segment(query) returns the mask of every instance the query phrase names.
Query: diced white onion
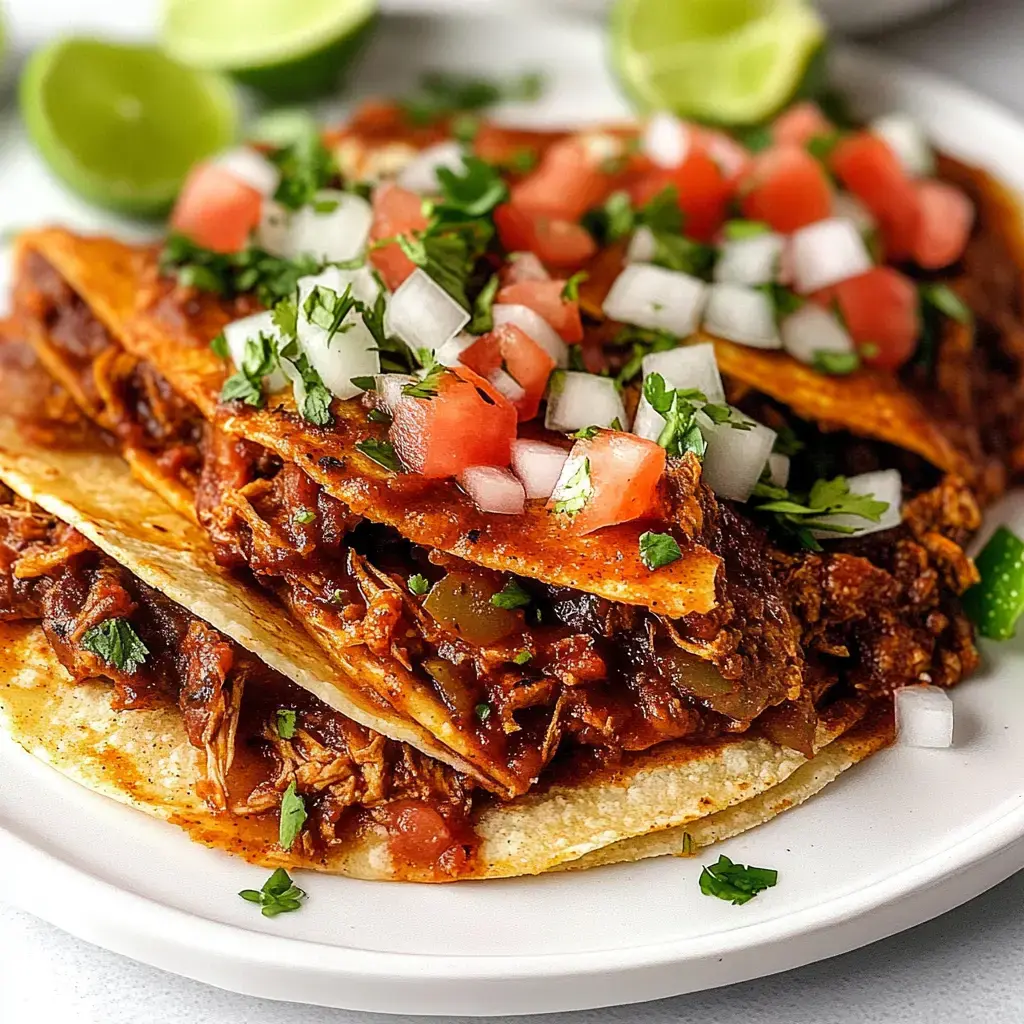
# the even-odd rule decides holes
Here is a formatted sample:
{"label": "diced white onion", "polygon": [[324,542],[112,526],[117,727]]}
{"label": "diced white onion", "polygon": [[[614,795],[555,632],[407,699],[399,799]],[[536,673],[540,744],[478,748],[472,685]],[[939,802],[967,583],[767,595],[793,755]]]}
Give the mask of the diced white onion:
{"label": "diced white onion", "polygon": [[438,192],[441,188],[436,173],[439,168],[449,169],[461,175],[465,172],[464,151],[462,145],[455,141],[448,141],[431,146],[421,151],[402,169],[397,178],[397,184],[402,188],[413,192],[425,194]]}
{"label": "diced white onion", "polygon": [[561,371],[552,375],[548,391],[545,425],[547,429],[562,432],[573,432],[589,426],[610,427],[616,419],[626,430],[626,414],[622,399],[613,379],[583,372]]}
{"label": "diced white onion", "polygon": [[833,217],[852,221],[862,235],[870,234],[877,229],[877,220],[869,209],[859,198],[848,192],[836,192],[833,201]]}
{"label": "diced white onion", "polygon": [[[247,339],[256,339],[261,333],[270,336],[280,345],[282,340],[280,333],[272,320],[270,311],[264,311],[232,322],[225,326],[223,333],[227,346],[236,369],[242,369]],[[276,369],[264,380],[267,391],[274,392],[286,387],[287,382],[281,371]]]}
{"label": "diced white onion", "polygon": [[546,320],[532,309],[523,305],[496,303],[492,308],[493,323],[495,327],[505,324],[511,324],[517,326],[550,355],[555,360],[557,367],[568,367],[568,346]]}
{"label": "diced white onion", "polygon": [[880,521],[876,523],[859,516],[842,514],[829,516],[828,523],[851,528],[855,532],[839,534],[823,530],[812,530],[812,534],[819,539],[844,539],[851,536],[861,536],[894,528],[901,523],[902,483],[901,476],[898,470],[891,469],[870,472],[849,477],[847,483],[852,494],[872,496],[878,501],[888,503],[888,508],[881,514]]}
{"label": "diced white onion", "polygon": [[560,475],[568,455],[566,450],[545,442],[525,439],[518,439],[512,442],[511,462],[513,470],[524,486],[526,497],[530,499],[546,498],[551,494]]}
{"label": "diced white onion", "polygon": [[[643,379],[654,372],[660,374],[669,388],[678,389],[694,388],[701,391],[711,403],[717,404],[725,402],[724,387],[715,357],[713,343],[704,342],[649,354],[643,358],[642,367]],[[665,418],[652,407],[642,393],[632,428],[634,434],[656,442],[666,424]]]}
{"label": "diced white onion", "polygon": [[775,349],[782,346],[775,320],[775,310],[771,298],[763,291],[743,285],[717,283],[711,286],[704,316],[704,328],[710,334],[752,347],[764,349]]}
{"label": "diced white onion", "polygon": [[336,268],[328,268],[323,273],[302,278],[298,281],[298,304],[297,333],[300,346],[330,392],[340,399],[352,398],[363,390],[352,383],[352,377],[373,376],[380,372],[380,359],[376,341],[366,325],[360,312],[354,308],[349,311],[332,337],[325,329],[311,322],[305,311],[305,303],[316,287],[328,289],[340,297],[345,292],[345,284]]}
{"label": "diced white onion", "polygon": [[920,124],[908,115],[894,113],[876,119],[868,126],[871,133],[883,139],[893,151],[907,174],[913,177],[926,177],[935,174],[935,159],[933,150]]}
{"label": "diced white onion", "polygon": [[587,456],[583,454],[570,454],[565,460],[557,480],[551,492],[549,500],[555,502],[569,499],[575,496],[572,484],[573,479],[587,460]]}
{"label": "diced white onion", "polygon": [[749,238],[727,241],[721,247],[719,257],[714,270],[715,282],[756,286],[778,281],[785,241],[784,237],[775,233],[765,233]]}
{"label": "diced white onion", "polygon": [[434,357],[437,362],[449,367],[459,365],[461,361],[461,355],[478,340],[476,336],[463,331],[444,343],[435,350]]}
{"label": "diced white onion", "polygon": [[784,349],[795,358],[807,364],[814,364],[816,353],[822,352],[841,354],[853,353],[855,349],[854,341],[835,314],[809,301],[797,311],[783,320],[780,329]]}
{"label": "diced white onion", "polygon": [[657,251],[657,243],[653,231],[643,224],[633,232],[627,249],[625,258],[627,263],[651,263],[655,258]]}
{"label": "diced white onion", "polygon": [[907,746],[930,748],[950,748],[953,742],[954,720],[953,702],[945,690],[936,686],[919,684],[900,687],[894,691],[895,715],[898,744]]}
{"label": "diced white onion", "polygon": [[370,306],[374,304],[382,289],[381,283],[368,264],[353,269],[333,268],[337,271],[339,286],[342,294],[350,285],[352,297]]}
{"label": "diced white onion", "polygon": [[396,373],[376,374],[374,381],[375,401],[375,406],[392,415],[402,396],[402,390],[405,386],[416,383],[417,377],[408,374]]}
{"label": "diced white onion", "polygon": [[395,292],[388,305],[385,316],[387,332],[401,338],[414,353],[423,347],[433,352],[460,332],[470,320],[469,313],[424,271],[418,267]]}
{"label": "diced white onion", "polygon": [[790,241],[790,251],[792,258],[792,269],[796,291],[801,294],[808,294],[867,272],[872,268],[872,261],[860,231],[852,221],[840,218],[830,218],[810,225],[794,233]]}
{"label": "diced white onion", "polygon": [[616,279],[603,303],[603,311],[610,319],[654,330],[662,329],[681,337],[689,335],[697,328],[707,297],[707,285],[696,277],[644,263],[634,263],[626,266]]}
{"label": "diced white onion", "polygon": [[280,172],[276,165],[255,150],[247,147],[239,147],[227,151],[216,157],[213,162],[239,180],[257,191],[266,198],[272,196],[277,189],[280,181]]}
{"label": "diced white onion", "polygon": [[262,201],[260,222],[256,230],[256,241],[259,247],[275,257],[288,258],[290,254],[290,232],[291,218],[289,210],[272,199],[266,198]]}
{"label": "diced white onion", "polygon": [[508,283],[519,283],[529,281],[541,281],[550,280],[550,275],[538,257],[533,252],[516,252],[510,254],[508,258],[510,266]]}
{"label": "diced white onion", "polygon": [[764,469],[777,437],[776,431],[756,422],[738,410],[733,410],[733,419],[755,424],[749,430],[742,430],[732,427],[728,422],[702,427],[707,446],[702,473],[703,480],[720,497],[742,502],[749,498]]}
{"label": "diced white onion", "polygon": [[506,371],[499,367],[494,370],[488,375],[487,379],[497,391],[514,404],[522,400],[526,394],[525,389]]}
{"label": "diced white onion", "polygon": [[647,354],[642,361],[642,370],[644,377],[652,373],[659,373],[669,386],[676,389],[693,388],[700,390],[710,403],[725,403],[724,387],[715,356],[713,343],[704,342]]}
{"label": "diced white onion", "polygon": [[791,460],[789,456],[774,452],[768,456],[767,462],[769,474],[769,481],[771,485],[780,488],[787,488],[791,467]]}
{"label": "diced white onion", "polygon": [[344,262],[361,256],[365,249],[373,217],[371,205],[358,194],[338,190],[322,190],[316,194],[316,202],[337,204],[329,212],[318,212],[313,205],[304,206],[292,215],[288,243],[291,256],[311,255],[321,260]]}
{"label": "diced white onion", "polygon": [[668,169],[678,167],[687,158],[691,145],[691,133],[688,126],[670,113],[660,112],[653,115],[647,122],[641,141],[641,147],[644,154],[657,166]]}
{"label": "diced white onion", "polygon": [[508,469],[492,466],[477,466],[465,468],[458,476],[459,483],[482,511],[501,514],[518,514],[524,512],[525,500],[525,493],[523,485]]}

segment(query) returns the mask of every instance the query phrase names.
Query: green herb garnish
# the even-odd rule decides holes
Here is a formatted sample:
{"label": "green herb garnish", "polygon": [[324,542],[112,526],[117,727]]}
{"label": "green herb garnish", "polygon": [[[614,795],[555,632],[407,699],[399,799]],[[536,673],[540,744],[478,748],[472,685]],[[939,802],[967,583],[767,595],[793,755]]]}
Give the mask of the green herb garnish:
{"label": "green herb garnish", "polygon": [[285,868],[277,868],[260,890],[241,890],[238,895],[245,900],[260,905],[263,916],[272,918],[281,913],[289,912],[299,909],[307,894],[301,889],[294,885]]}
{"label": "green herb garnish", "polygon": [[397,473],[404,472],[404,468],[391,442],[372,439],[356,442],[355,448],[372,461],[385,468]]}
{"label": "green herb garnish", "polygon": [[316,514],[313,509],[306,507],[301,507],[295,511],[292,518],[294,522],[300,525],[310,525],[316,521]]}
{"label": "green herb garnish", "polygon": [[590,463],[589,458],[584,458],[566,481],[564,485],[558,488],[558,493],[562,496],[553,504],[553,511],[558,514],[575,515],[581,510],[594,492],[590,474]]}
{"label": "green herb garnish", "polygon": [[493,606],[503,609],[510,610],[525,607],[532,601],[530,596],[515,579],[509,579],[503,588],[491,597],[490,602]]}
{"label": "green herb garnish", "polygon": [[427,594],[431,588],[429,581],[423,574],[414,574],[408,578],[408,585],[410,592],[417,596],[421,596]]}
{"label": "green herb garnish", "polygon": [[841,376],[851,374],[860,368],[861,362],[859,354],[855,351],[845,352],[818,350],[813,353],[812,362],[813,368],[822,374]]}
{"label": "green herb garnish", "polygon": [[211,340],[210,345],[211,351],[220,358],[230,358],[230,352],[225,335],[221,332]]}
{"label": "green herb garnish", "polygon": [[125,618],[110,618],[87,630],[81,640],[82,647],[95,654],[108,664],[125,673],[131,675],[146,661],[149,651],[130,623]]}
{"label": "green herb garnish", "polygon": [[407,118],[415,125],[422,126],[455,114],[482,110],[506,100],[532,101],[538,98],[543,90],[543,77],[535,73],[528,74],[504,83],[480,77],[444,72],[432,72],[422,76],[418,93],[402,100],[400,105]]}
{"label": "green herb garnish", "polygon": [[466,329],[470,334],[478,335],[490,332],[493,328],[493,306],[500,283],[499,275],[495,274],[490,277],[488,281],[473,301],[472,318]]}
{"label": "green herb garnish", "polygon": [[292,709],[277,709],[275,713],[276,725],[278,735],[283,739],[288,740],[293,738],[296,730],[297,716],[297,712]]}
{"label": "green herb garnish", "polygon": [[731,241],[738,241],[760,236],[771,232],[771,228],[766,222],[740,219],[726,221],[723,230],[724,237]]}
{"label": "green herb garnish", "polygon": [[646,531],[639,537],[639,549],[642,562],[649,570],[655,570],[678,560],[683,556],[677,541],[669,534]]}
{"label": "green herb garnish", "polygon": [[515,664],[520,666],[524,666],[532,660],[533,655],[531,651],[526,649],[522,649],[517,652],[512,659]]}
{"label": "green herb garnish", "polygon": [[561,297],[564,301],[571,302],[579,302],[579,286],[589,278],[589,274],[584,271],[579,271],[570,276],[566,281],[561,292]]}
{"label": "green herb garnish", "polygon": [[927,283],[920,286],[920,295],[923,303],[959,323],[963,325],[970,325],[974,319],[971,309],[949,286],[939,283]]}
{"label": "green herb garnish", "polygon": [[[281,174],[281,179],[274,196],[275,201],[292,210],[297,210],[304,206],[314,204],[316,193],[330,184],[338,175],[337,165],[330,151],[323,145],[318,131],[315,127],[300,133],[290,145],[270,153],[269,157],[277,166]],[[317,212],[330,212],[328,209]]]}
{"label": "green herb garnish", "polygon": [[285,850],[290,850],[300,832],[307,817],[304,799],[297,791],[297,782],[293,779],[283,794],[280,808],[279,827],[279,846]]}
{"label": "green herb garnish", "polygon": [[474,710],[477,718],[482,723],[487,721],[490,717],[492,713],[492,706],[488,703],[484,702],[476,705]]}
{"label": "green herb garnish", "polygon": [[699,880],[700,890],[704,895],[713,896],[736,905],[744,904],[766,889],[773,887],[777,884],[778,874],[776,870],[736,864],[722,854],[714,865],[704,866]]}

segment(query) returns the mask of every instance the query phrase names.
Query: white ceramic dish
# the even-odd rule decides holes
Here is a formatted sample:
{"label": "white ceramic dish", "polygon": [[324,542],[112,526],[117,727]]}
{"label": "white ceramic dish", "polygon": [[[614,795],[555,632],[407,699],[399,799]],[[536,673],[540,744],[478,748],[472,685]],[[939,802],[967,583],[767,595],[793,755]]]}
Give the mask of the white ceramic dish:
{"label": "white ceramic dish", "polygon": [[[949,751],[897,749],[883,752],[826,789],[822,796],[721,848],[734,860],[778,868],[780,884],[743,908],[700,896],[697,880],[702,860],[665,859],[578,874],[440,887],[377,884],[308,875],[300,880],[311,896],[302,911],[267,921],[234,894],[261,882],[266,872],[191,844],[179,831],[76,788],[8,742],[0,742],[0,861],[9,880],[4,896],[76,935],[143,961],[220,986],[262,996],[368,1010],[446,1015],[542,1012],[644,1000],[721,985],[790,968],[868,943],[942,913],[1024,867],[1024,648],[1024,642],[989,649],[990,668],[956,691],[957,745]],[[554,71],[549,96],[533,115],[548,121],[593,120],[624,112],[606,73],[599,31],[577,22],[546,20],[543,33],[526,17],[496,20],[467,15],[407,18],[386,24],[367,59],[362,91],[392,91],[412,85],[420,69],[441,65],[457,53],[460,65],[492,74],[538,66]],[[945,82],[860,54],[842,53],[837,76],[870,109],[900,108],[922,118],[940,142],[1024,187],[1024,129],[996,107]],[[61,192],[16,135],[0,156],[0,194],[18,199],[0,206],[1,228],[46,220],[67,220],[84,227],[114,226]],[[995,512],[1024,526],[1024,499]]]}

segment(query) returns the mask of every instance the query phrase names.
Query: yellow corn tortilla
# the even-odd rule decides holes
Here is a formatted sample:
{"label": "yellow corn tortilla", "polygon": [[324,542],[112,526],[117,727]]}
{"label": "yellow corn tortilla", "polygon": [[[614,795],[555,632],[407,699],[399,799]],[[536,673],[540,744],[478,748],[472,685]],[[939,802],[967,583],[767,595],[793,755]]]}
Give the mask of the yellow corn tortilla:
{"label": "yellow corn tortilla", "polygon": [[[812,759],[760,739],[733,739],[706,746],[665,750],[636,759],[629,769],[598,774],[575,785],[553,785],[508,804],[488,803],[474,819],[481,849],[468,878],[497,878],[539,873],[561,867],[588,867],[686,851],[742,832],[811,797],[844,770],[889,741],[892,729],[886,717],[872,716],[854,729],[863,709],[849,708],[820,729],[818,755]],[[58,662],[38,625],[0,622],[0,723],[23,748],[84,787],[180,826],[201,843],[269,867],[303,868],[367,879],[431,881],[413,866],[393,860],[385,834],[366,831],[317,859],[276,847],[273,827],[244,818],[212,814],[195,792],[201,774],[200,753],[189,744],[178,713],[168,710],[118,712],[111,710],[108,687],[99,683],[75,683]]]}

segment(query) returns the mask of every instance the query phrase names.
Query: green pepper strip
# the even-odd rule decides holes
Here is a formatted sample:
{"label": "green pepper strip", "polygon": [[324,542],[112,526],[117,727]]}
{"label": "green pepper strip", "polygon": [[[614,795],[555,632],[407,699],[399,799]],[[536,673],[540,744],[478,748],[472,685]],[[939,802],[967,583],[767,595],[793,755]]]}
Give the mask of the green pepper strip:
{"label": "green pepper strip", "polygon": [[975,561],[982,581],[964,594],[964,608],[982,636],[996,640],[1011,639],[1015,634],[1017,621],[1024,612],[1024,542],[1005,526],[999,526]]}

